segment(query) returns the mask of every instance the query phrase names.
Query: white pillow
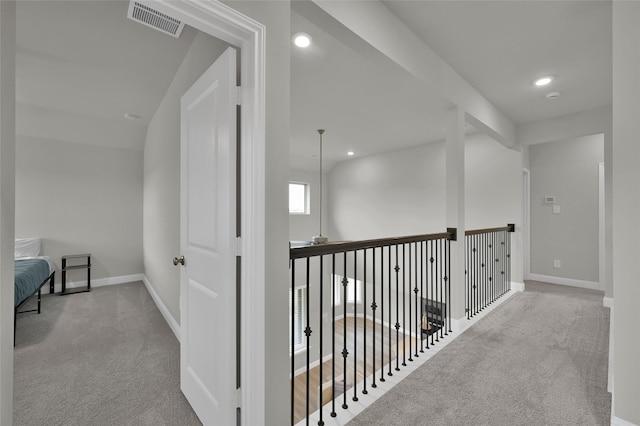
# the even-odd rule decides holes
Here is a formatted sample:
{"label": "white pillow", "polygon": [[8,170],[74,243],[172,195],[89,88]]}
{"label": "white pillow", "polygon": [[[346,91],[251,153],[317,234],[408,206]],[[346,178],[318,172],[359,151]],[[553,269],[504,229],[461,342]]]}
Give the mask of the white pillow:
{"label": "white pillow", "polygon": [[39,238],[22,238],[15,240],[15,258],[33,257],[37,257],[40,253],[41,241]]}

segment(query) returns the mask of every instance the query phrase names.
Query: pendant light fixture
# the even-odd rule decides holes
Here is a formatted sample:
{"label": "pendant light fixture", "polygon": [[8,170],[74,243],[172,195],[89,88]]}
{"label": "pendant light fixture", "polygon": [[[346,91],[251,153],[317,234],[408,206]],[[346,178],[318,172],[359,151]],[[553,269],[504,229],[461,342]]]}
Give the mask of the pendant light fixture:
{"label": "pendant light fixture", "polygon": [[328,242],[328,237],[322,235],[322,213],[323,207],[322,203],[323,197],[323,138],[324,129],[317,129],[320,139],[320,154],[319,158],[320,168],[319,176],[320,180],[319,187],[320,188],[319,193],[319,235],[312,237],[312,241],[316,244],[323,244]]}

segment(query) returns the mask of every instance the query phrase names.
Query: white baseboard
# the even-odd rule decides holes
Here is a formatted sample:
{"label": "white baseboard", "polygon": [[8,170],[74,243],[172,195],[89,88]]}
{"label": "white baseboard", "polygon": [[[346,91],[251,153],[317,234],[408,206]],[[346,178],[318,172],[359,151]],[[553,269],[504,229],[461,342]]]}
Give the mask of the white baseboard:
{"label": "white baseboard", "polygon": [[[524,284],[516,285],[518,283],[512,283],[511,287],[511,291],[509,291],[486,307],[479,313],[468,319],[465,317],[457,319],[452,319],[452,329],[454,333],[461,334],[497,307],[503,303],[516,293],[524,290]],[[518,289],[522,287],[522,290]]]}
{"label": "white baseboard", "polygon": [[611,421],[611,426],[639,426],[634,423],[632,423],[614,416],[612,414]]}
{"label": "white baseboard", "polygon": [[180,326],[177,322],[164,303],[151,284],[145,274],[142,275],[142,280],[144,284],[165,320],[169,326],[179,342],[180,342]]}
{"label": "white baseboard", "polygon": [[517,292],[521,292],[525,291],[525,283],[515,282],[511,282],[511,290]]}
{"label": "white baseboard", "polygon": [[[121,276],[111,277],[96,279],[91,279],[91,288],[97,287],[120,284],[139,281],[143,281],[143,274],[132,274]],[[72,288],[87,287],[87,280],[82,281],[70,281],[66,283],[66,288]],[[58,293],[62,291],[62,283],[58,283],[54,285],[54,292]],[[42,287],[42,294],[49,294],[50,287],[48,283]]]}
{"label": "white baseboard", "polygon": [[613,298],[605,297],[603,299],[603,306],[608,308],[612,308],[613,306]]}
{"label": "white baseboard", "polygon": [[529,279],[535,281],[539,281],[547,283],[555,284],[588,289],[602,291],[600,284],[596,282],[566,278],[561,277],[549,276],[537,274],[529,274]]}

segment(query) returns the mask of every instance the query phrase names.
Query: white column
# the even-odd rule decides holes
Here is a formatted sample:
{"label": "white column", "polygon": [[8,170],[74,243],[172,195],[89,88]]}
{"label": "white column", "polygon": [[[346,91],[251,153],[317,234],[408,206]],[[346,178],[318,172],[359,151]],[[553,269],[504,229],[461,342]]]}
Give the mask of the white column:
{"label": "white column", "polygon": [[640,425],[640,362],[640,340],[637,335],[640,324],[640,225],[640,147],[637,123],[640,116],[640,23],[640,3],[616,1],[613,5],[613,193],[613,318],[614,337],[613,356],[614,379],[612,415],[612,424],[631,424]]}
{"label": "white column", "polygon": [[452,320],[457,320],[465,317],[465,261],[464,242],[465,220],[465,164],[464,151],[465,135],[464,131],[465,119],[465,112],[460,107],[450,110],[447,119],[446,154],[446,222],[447,228],[457,228],[457,241],[451,241],[451,304],[450,311]]}
{"label": "white column", "polygon": [[14,269],[15,195],[15,6],[15,2],[2,0],[0,4],[0,337],[0,425],[12,425],[13,397],[13,357]]}

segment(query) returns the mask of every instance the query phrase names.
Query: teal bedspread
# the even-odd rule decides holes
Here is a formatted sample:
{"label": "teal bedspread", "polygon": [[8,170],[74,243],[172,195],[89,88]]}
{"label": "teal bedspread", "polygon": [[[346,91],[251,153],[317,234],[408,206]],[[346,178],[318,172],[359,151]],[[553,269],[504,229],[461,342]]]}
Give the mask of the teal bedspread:
{"label": "teal bedspread", "polygon": [[36,292],[38,289],[50,275],[48,262],[42,259],[27,259],[23,260],[15,260],[15,305],[16,307],[23,301]]}

